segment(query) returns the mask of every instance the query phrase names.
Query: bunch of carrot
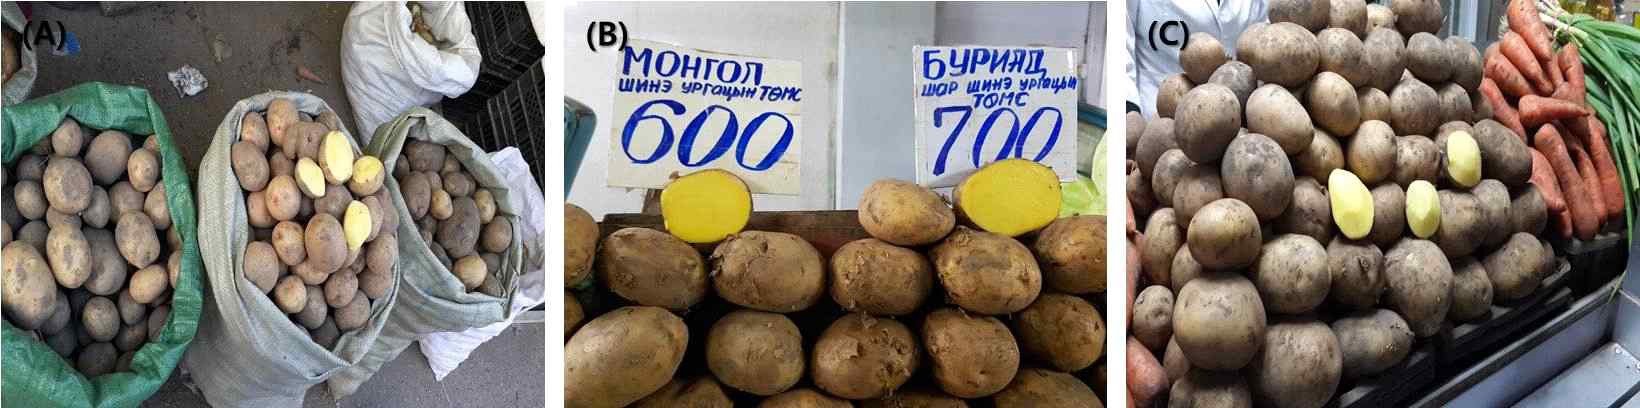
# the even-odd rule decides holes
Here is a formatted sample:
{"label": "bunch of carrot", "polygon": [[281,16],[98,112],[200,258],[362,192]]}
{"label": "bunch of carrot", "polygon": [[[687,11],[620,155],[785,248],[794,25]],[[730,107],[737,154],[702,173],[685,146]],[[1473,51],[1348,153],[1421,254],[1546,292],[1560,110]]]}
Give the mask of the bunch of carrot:
{"label": "bunch of carrot", "polygon": [[1509,31],[1486,50],[1484,78],[1480,88],[1498,121],[1511,128],[1533,148],[1532,182],[1539,186],[1562,236],[1591,239],[1605,221],[1625,214],[1628,202],[1624,187],[1625,176],[1619,172],[1612,145],[1607,139],[1607,127],[1591,106],[1589,76],[1585,73],[1584,52],[1578,42],[1570,42],[1556,50],[1554,40],[1534,0],[1510,0],[1507,11]]}

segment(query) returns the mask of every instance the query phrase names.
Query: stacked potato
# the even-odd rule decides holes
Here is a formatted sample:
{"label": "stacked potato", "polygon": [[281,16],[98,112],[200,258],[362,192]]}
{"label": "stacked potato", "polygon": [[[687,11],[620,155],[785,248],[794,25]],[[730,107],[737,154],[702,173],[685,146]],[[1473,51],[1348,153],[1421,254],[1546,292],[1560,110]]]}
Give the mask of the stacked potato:
{"label": "stacked potato", "polygon": [[509,217],[496,217],[496,199],[489,189],[480,187],[455,156],[442,145],[416,140],[406,142],[395,165],[394,176],[399,184],[408,209],[425,241],[446,269],[450,270],[469,292],[477,291],[494,296],[502,296],[501,281],[488,278],[501,266],[500,255],[511,245],[513,230]]}
{"label": "stacked potato", "polygon": [[1232,61],[1219,40],[1200,32],[1191,36],[1180,55],[1185,72],[1166,79],[1157,98],[1160,119],[1135,125],[1141,133],[1128,179],[1130,202],[1144,225],[1139,251],[1143,280],[1133,311],[1132,333],[1151,353],[1162,354],[1172,398],[1183,404],[1229,395],[1243,406],[1321,407],[1337,392],[1341,379],[1373,376],[1405,359],[1415,338],[1434,336],[1447,322],[1487,319],[1491,305],[1525,298],[1551,271],[1555,259],[1549,245],[1535,236],[1544,230],[1546,211],[1542,193],[1528,181],[1532,167],[1527,145],[1491,116],[1477,90],[1482,72],[1480,53],[1463,38],[1435,38],[1441,21],[1438,1],[1396,0],[1389,7],[1364,5],[1361,0],[1286,0],[1271,3],[1271,24],[1257,24],[1239,36]]}
{"label": "stacked potato", "polygon": [[803,237],[783,232],[742,231],[715,245],[708,255],[666,232],[644,228],[623,228],[598,241],[598,225],[582,208],[566,204],[566,281],[574,288],[595,278],[597,296],[607,290],[628,306],[588,317],[572,293],[566,293],[566,331],[591,317],[567,342],[567,407],[731,406],[736,403],[773,407],[878,406],[965,406],[967,399],[987,399],[1002,407],[1100,407],[1095,390],[1103,387],[1104,329],[1099,310],[1087,299],[1100,299],[1104,290],[1104,219],[1101,215],[1063,218],[1035,228],[1034,243],[958,225],[956,213],[934,192],[910,182],[883,179],[865,190],[857,219],[871,237],[846,243],[827,259]]}
{"label": "stacked potato", "polygon": [[246,193],[245,202],[248,221],[253,230],[253,240],[246,245],[241,270],[245,278],[271,297],[275,304],[297,324],[306,329],[315,342],[331,349],[343,333],[366,325],[373,301],[383,297],[392,285],[392,271],[398,256],[396,229],[399,221],[382,180],[386,172],[379,158],[359,154],[333,120],[313,121],[287,98],[273,100],[265,112],[247,112],[241,121],[240,138],[231,149],[233,172]]}
{"label": "stacked potato", "polygon": [[72,119],[65,119],[47,140],[41,140],[13,163],[4,195],[4,223],[0,230],[3,248],[4,318],[46,343],[88,377],[128,370],[135,351],[162,331],[170,311],[171,290],[176,285],[182,262],[181,241],[172,225],[162,178],[157,138],[147,137],[147,144],[133,149],[131,135],[121,131],[86,129]]}

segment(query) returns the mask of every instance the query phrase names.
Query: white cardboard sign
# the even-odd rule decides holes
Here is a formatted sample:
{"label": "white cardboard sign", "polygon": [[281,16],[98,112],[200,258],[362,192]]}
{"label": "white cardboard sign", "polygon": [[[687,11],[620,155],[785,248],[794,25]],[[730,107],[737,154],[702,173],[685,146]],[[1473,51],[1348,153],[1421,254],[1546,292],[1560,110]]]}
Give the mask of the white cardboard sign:
{"label": "white cardboard sign", "polygon": [[1022,158],[1036,161],[1052,168],[1062,180],[1074,179],[1076,162],[1078,78],[1074,50],[1065,48],[966,46],[944,47],[920,47],[913,48],[915,118],[918,183],[931,187],[952,187],[983,164],[1002,159]]}
{"label": "white cardboard sign", "polygon": [[799,62],[712,52],[635,39],[623,50],[617,63],[613,113],[608,123],[612,126],[607,179],[611,187],[662,188],[674,177],[707,169],[728,170],[743,179],[754,193],[800,194],[801,103],[804,93]]}

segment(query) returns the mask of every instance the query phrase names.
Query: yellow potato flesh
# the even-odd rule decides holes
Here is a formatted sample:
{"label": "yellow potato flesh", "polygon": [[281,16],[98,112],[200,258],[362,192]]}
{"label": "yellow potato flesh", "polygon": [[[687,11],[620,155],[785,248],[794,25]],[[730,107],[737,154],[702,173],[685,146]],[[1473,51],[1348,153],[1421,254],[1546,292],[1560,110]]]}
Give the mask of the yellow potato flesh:
{"label": "yellow potato flesh", "polygon": [[1350,239],[1361,239],[1370,233],[1374,217],[1374,202],[1370,192],[1357,176],[1346,170],[1334,169],[1328,179],[1328,191],[1333,219],[1343,234]]}
{"label": "yellow potato flesh", "polygon": [[1406,192],[1406,217],[1408,224],[1414,235],[1420,238],[1428,238],[1436,232],[1441,222],[1441,210],[1438,193],[1432,184],[1423,180],[1416,180],[1409,185]]}
{"label": "yellow potato flesh", "polygon": [[690,243],[708,243],[721,241],[731,234],[741,231],[748,222],[752,209],[752,202],[749,189],[744,182],[734,175],[726,171],[713,169],[697,172],[673,180],[663,189],[660,199],[661,210],[667,230],[676,237]]}
{"label": "yellow potato flesh", "polygon": [[1454,183],[1466,188],[1475,186],[1481,180],[1481,157],[1477,142],[1468,132],[1458,131],[1448,136],[1446,148],[1447,166],[1447,171]]}
{"label": "yellow potato flesh", "polygon": [[958,212],[975,225],[989,232],[1012,237],[1042,228],[1058,217],[1061,203],[1061,186],[1057,176],[1051,168],[1032,161],[1020,159],[1009,159],[991,163],[978,170],[959,184],[955,193]]}

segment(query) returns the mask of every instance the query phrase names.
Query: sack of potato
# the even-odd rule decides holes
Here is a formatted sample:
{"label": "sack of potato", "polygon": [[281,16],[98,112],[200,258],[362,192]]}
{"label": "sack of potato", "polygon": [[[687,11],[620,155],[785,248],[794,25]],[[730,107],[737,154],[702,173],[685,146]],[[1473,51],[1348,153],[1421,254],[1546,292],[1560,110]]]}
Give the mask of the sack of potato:
{"label": "sack of potato", "polygon": [[213,406],[299,406],[308,388],[361,361],[368,354],[395,303],[398,283],[397,188],[384,184],[385,168],[377,158],[363,154],[324,101],[306,93],[274,91],[241,100],[228,112],[200,166],[203,219],[201,249],[211,290],[200,329],[201,344],[186,355],[189,367],[206,398]]}
{"label": "sack of potato", "polygon": [[348,396],[413,342],[430,333],[460,331],[504,321],[516,293],[515,278],[525,266],[521,241],[512,238],[518,235],[518,215],[504,178],[485,154],[450,123],[431,111],[417,106],[379,127],[364,151],[384,158],[384,166],[394,170],[385,182],[396,191],[399,225],[399,261],[403,278],[395,308],[367,357],[333,377],[327,383],[333,395]]}
{"label": "sack of potato", "polygon": [[29,22],[15,2],[7,2],[0,10],[0,16],[3,20],[0,31],[3,31],[4,53],[3,57],[4,63],[3,76],[0,76],[0,93],[3,97],[4,105],[14,105],[27,98],[38,75],[37,61],[33,47],[23,47],[26,40],[23,35]]}
{"label": "sack of potato", "polygon": [[151,396],[166,381],[195,336],[201,308],[200,258],[195,239],[194,198],[180,151],[173,145],[164,116],[145,89],[90,82],[4,109],[5,188],[3,197],[4,223],[0,228],[3,251],[4,317],[4,406],[130,406]]}

